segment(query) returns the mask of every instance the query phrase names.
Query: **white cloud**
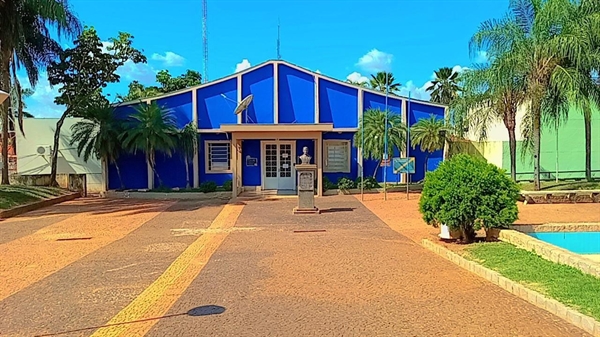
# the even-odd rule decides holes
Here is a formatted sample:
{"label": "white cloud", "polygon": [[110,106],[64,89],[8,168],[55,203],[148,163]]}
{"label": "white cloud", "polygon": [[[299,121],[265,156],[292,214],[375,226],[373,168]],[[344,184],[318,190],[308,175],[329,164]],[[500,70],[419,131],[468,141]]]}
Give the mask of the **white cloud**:
{"label": "white cloud", "polygon": [[430,80],[421,86],[417,86],[411,79],[406,84],[401,87],[400,91],[400,95],[408,97],[410,92],[411,98],[423,100],[429,100],[431,94],[425,89],[433,83]]}
{"label": "white cloud", "polygon": [[353,72],[346,77],[346,79],[352,82],[361,83],[368,82],[369,80],[370,79],[362,75],[358,72]]}
{"label": "white cloud", "polygon": [[[33,115],[37,118],[49,118],[54,117],[58,118],[65,110],[64,106],[55,105],[54,100],[59,94],[58,90],[61,86],[51,86],[47,79],[47,73],[43,72],[39,76],[39,80],[34,92],[33,95],[25,99],[25,102],[27,106],[25,110]],[[28,82],[27,78],[19,76],[20,83],[25,87]],[[25,130],[25,131],[27,135],[27,130]]]}
{"label": "white cloud", "polygon": [[242,71],[251,67],[251,65],[248,59],[243,59],[240,63],[236,64],[235,71],[236,73]]}
{"label": "white cloud", "polygon": [[101,47],[102,52],[106,53],[108,52],[108,48],[113,46],[113,43],[108,41],[102,41],[102,49]]}
{"label": "white cloud", "polygon": [[164,67],[165,66],[181,66],[185,63],[185,58],[173,52],[169,51],[168,51],[163,55],[156,53],[152,54],[152,60],[163,62]]}
{"label": "white cloud", "polygon": [[391,64],[393,59],[393,55],[374,49],[361,57],[356,65],[364,70],[369,72],[374,73],[382,71],[391,71]]}
{"label": "white cloud", "polygon": [[143,84],[147,84],[154,83],[156,79],[156,74],[158,71],[148,64],[144,63],[137,63],[137,64],[130,60],[127,60],[125,64],[117,69],[117,74],[121,76],[121,81],[125,80],[132,81],[136,80]]}

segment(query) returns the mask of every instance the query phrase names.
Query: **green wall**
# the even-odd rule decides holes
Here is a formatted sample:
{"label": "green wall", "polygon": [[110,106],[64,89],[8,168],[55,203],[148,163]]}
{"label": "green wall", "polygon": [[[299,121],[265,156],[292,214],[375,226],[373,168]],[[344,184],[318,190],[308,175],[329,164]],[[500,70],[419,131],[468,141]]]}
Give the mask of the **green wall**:
{"label": "green wall", "polygon": [[[558,152],[556,148],[556,129],[552,126],[544,126],[542,131],[541,148],[541,180],[554,180],[556,175],[556,158],[558,154],[559,179],[585,178],[585,143],[584,122],[582,113],[576,109],[571,108],[568,120],[558,127]],[[592,114],[592,176],[600,179],[600,111],[594,110]],[[518,141],[517,146],[517,180],[533,180],[533,155],[528,153],[524,157],[521,152],[522,141]],[[510,174],[510,163],[509,142],[503,142],[502,161],[502,167]]]}

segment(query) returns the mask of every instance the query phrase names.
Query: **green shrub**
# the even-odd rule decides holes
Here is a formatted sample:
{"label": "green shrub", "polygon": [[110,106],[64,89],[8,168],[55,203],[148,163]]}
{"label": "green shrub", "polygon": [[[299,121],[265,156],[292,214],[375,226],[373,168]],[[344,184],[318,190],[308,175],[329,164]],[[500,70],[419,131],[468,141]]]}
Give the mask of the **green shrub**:
{"label": "green shrub", "polygon": [[[363,187],[365,190],[369,190],[379,188],[381,187],[379,183],[377,181],[375,177],[370,176],[368,177],[364,177],[364,187]],[[356,188],[361,188],[361,177],[357,177],[355,184]]]}
{"label": "green shrub", "polygon": [[354,188],[355,186],[354,182],[350,179],[345,177],[340,177],[342,178],[339,178],[337,183],[338,189],[342,190],[346,190],[346,191]]}
{"label": "green shrub", "polygon": [[213,181],[206,181],[202,183],[201,183],[198,189],[202,192],[204,193],[215,192],[217,189],[217,184]]}
{"label": "green shrub", "polygon": [[423,218],[427,223],[436,227],[443,224],[454,230],[460,230],[463,242],[472,242],[475,236],[475,231],[483,228],[487,231],[488,229],[506,226],[512,224],[518,217],[517,201],[519,196],[519,188],[501,169],[480,159],[464,154],[459,154],[444,162],[435,171],[427,173],[419,205]]}
{"label": "green shrub", "polygon": [[324,191],[337,189],[338,188],[337,184],[334,183],[330,181],[328,177],[324,176],[323,179],[323,185]]}
{"label": "green shrub", "polygon": [[228,191],[232,191],[232,180],[228,180],[224,182],[222,186],[223,190]]}

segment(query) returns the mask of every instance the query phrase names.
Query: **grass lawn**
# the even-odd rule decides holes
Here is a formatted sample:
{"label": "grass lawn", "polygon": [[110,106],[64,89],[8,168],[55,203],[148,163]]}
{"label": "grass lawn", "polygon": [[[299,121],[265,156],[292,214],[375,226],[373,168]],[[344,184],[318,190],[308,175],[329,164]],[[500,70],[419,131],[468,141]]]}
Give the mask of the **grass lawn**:
{"label": "grass lawn", "polygon": [[[590,182],[584,181],[559,181],[558,183],[554,181],[541,181],[541,190],[600,190],[600,180]],[[529,182],[518,183],[522,191],[534,191],[534,184]]]}
{"label": "grass lawn", "polygon": [[23,186],[19,185],[10,185],[6,186],[0,186],[0,209],[9,209],[13,207],[56,196],[63,194],[63,190],[58,188],[46,187]]}
{"label": "grass lawn", "polygon": [[600,279],[582,272],[569,266],[557,264],[544,259],[533,253],[503,242],[475,244],[465,250],[466,257],[502,274],[502,275],[527,287],[574,308],[582,313],[600,320]]}

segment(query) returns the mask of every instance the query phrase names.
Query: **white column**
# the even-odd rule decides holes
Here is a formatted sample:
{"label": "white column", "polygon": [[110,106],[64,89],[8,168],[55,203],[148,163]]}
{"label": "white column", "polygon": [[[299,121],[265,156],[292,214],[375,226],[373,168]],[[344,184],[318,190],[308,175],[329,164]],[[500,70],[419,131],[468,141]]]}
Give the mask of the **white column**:
{"label": "white column", "polygon": [[314,89],[315,93],[314,94],[314,104],[315,102],[314,110],[314,114],[315,118],[314,123],[318,125],[320,117],[319,112],[319,82],[320,78],[319,77],[315,75],[314,78],[315,78]]}
{"label": "white column", "polygon": [[319,197],[323,195],[323,148],[322,133],[320,133],[317,139],[317,144],[316,148],[317,156],[317,174],[318,178],[317,185],[317,196],[320,196]]}
{"label": "white column", "polygon": [[[409,125],[408,127],[409,122],[408,107],[407,101],[403,99],[402,102],[402,109],[404,113],[402,115],[403,122],[408,129]],[[401,175],[401,182],[403,183],[407,183],[408,181],[408,175],[409,174],[405,173]],[[401,153],[402,157],[406,158],[407,151],[406,150]],[[405,143],[406,145],[406,140]]]}
{"label": "white column", "polygon": [[[242,76],[241,74],[237,76],[237,105],[238,103],[239,105],[243,98],[242,95]],[[242,115],[243,113],[247,113],[247,111],[243,111],[237,115],[237,124],[242,124]]]}
{"label": "white column", "polygon": [[[199,149],[200,143],[197,139],[197,146],[194,153],[193,164],[193,187],[195,188],[199,187]],[[198,122],[197,99],[197,89],[192,90],[192,116],[194,124],[198,130]],[[198,139],[198,133],[197,136]]]}
{"label": "white column", "polygon": [[[358,119],[358,123],[357,128],[360,132],[361,123],[361,120],[364,114],[363,107],[363,97],[364,93],[362,89],[358,89],[358,97],[357,95],[358,102],[357,107],[358,105],[358,113],[357,111]],[[363,154],[362,141],[361,144],[355,144],[357,149],[357,160],[359,167],[359,174],[364,177]]]}
{"label": "white column", "polygon": [[231,148],[230,155],[232,174],[232,197],[234,198],[238,196],[238,154],[237,137],[235,132],[232,133]]}
{"label": "white column", "polygon": [[273,63],[274,69],[274,124],[278,124],[279,122],[279,116],[278,118],[279,112],[278,97],[279,97],[278,93],[278,89],[279,75],[278,70],[279,62],[275,62]]}

